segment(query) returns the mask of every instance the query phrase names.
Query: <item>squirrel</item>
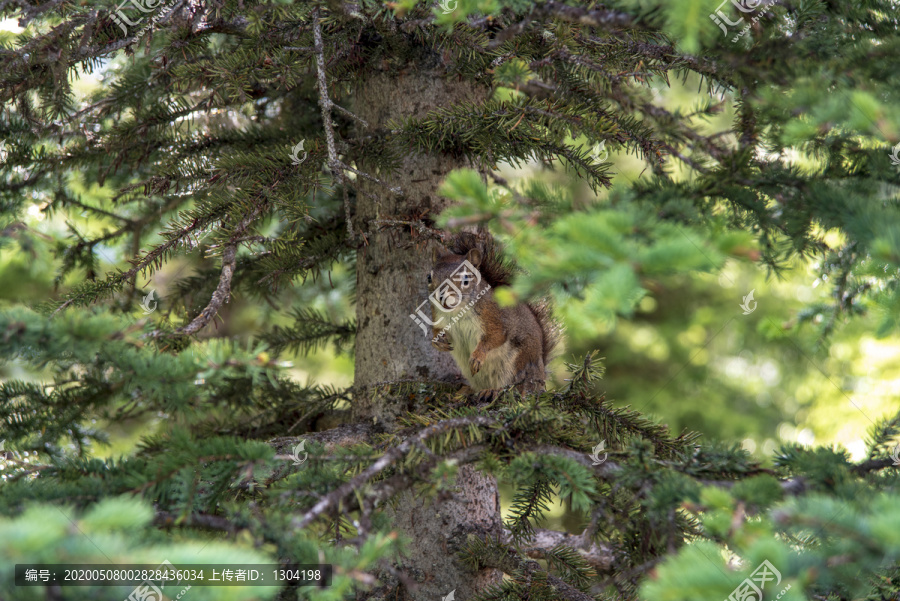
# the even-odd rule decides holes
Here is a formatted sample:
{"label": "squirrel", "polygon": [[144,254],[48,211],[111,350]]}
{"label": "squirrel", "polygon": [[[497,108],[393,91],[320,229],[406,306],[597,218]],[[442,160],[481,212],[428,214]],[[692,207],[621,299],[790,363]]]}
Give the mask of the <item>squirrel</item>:
{"label": "squirrel", "polygon": [[440,351],[451,352],[455,362],[470,386],[482,400],[493,398],[499,390],[514,385],[522,393],[543,391],[545,387],[546,369],[560,336],[560,326],[551,318],[551,308],[547,301],[520,304],[501,308],[495,299],[493,288],[509,285],[515,268],[501,256],[490,234],[482,231],[477,234],[466,232],[457,235],[448,243],[449,254],[434,248],[433,266],[427,278],[432,305],[432,345]]}

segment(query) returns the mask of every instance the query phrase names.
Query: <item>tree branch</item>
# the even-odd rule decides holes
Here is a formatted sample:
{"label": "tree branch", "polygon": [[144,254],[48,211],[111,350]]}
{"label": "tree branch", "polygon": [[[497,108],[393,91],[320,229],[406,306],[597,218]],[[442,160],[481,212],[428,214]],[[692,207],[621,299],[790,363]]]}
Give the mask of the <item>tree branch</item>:
{"label": "tree branch", "polygon": [[495,424],[496,420],[492,418],[474,416],[476,417],[455,418],[441,421],[427,427],[404,441],[399,445],[390,449],[369,467],[356,476],[327,495],[303,516],[297,525],[297,529],[302,529],[327,510],[336,505],[348,495],[361,486],[368,480],[393,464],[419,443],[435,435],[443,433],[452,428],[469,425],[489,426]]}
{"label": "tree branch", "polygon": [[[509,574],[520,571],[528,581],[532,581],[532,575],[546,573],[536,561],[522,560],[511,548],[504,558],[484,558],[480,563],[485,567],[497,569]],[[562,601],[594,601],[593,597],[582,592],[554,575],[546,574],[545,578],[547,583],[556,594],[556,598]]]}
{"label": "tree branch", "polygon": [[[599,571],[607,572],[611,570],[615,558],[611,545],[591,543],[590,547],[585,547],[586,542],[581,535],[577,535],[545,529],[535,529],[534,534],[523,542],[522,550],[528,557],[536,559],[545,559],[548,551],[560,545],[564,545],[575,549],[587,563]],[[505,529],[504,533],[507,541],[511,539],[509,531]]]}
{"label": "tree branch", "polygon": [[[333,177],[338,184],[346,184],[341,164],[338,158],[335,143],[335,135],[332,122],[331,110],[334,105],[329,96],[325,71],[324,47],[320,19],[319,8],[315,7],[312,12],[312,17],[314,40],[314,50],[318,83],[319,101],[325,133],[328,158],[328,165]],[[348,193],[343,185],[343,199],[349,240],[355,239],[351,217]]]}
{"label": "tree branch", "polygon": [[189,514],[184,522],[179,522],[179,515],[164,511],[158,511],[153,522],[154,526],[167,528],[175,526],[194,526],[211,530],[223,531],[231,533],[236,532],[239,528],[227,519],[223,517],[200,513],[195,513]]}
{"label": "tree branch", "polygon": [[237,227],[230,242],[223,248],[222,269],[218,285],[209,303],[191,323],[175,331],[178,333],[190,335],[195,333],[207,325],[210,320],[217,314],[220,308],[230,297],[232,281],[236,265],[236,255],[238,243],[243,233],[261,211],[261,207],[256,207]]}

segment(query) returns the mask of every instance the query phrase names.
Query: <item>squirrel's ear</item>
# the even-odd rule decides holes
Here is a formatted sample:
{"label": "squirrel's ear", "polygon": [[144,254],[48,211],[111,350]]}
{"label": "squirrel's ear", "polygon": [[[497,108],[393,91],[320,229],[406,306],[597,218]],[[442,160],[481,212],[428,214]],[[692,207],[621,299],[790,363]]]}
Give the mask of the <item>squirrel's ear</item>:
{"label": "squirrel's ear", "polygon": [[467,254],[467,259],[471,264],[477,268],[481,265],[482,259],[482,252],[476,248],[472,248]]}
{"label": "squirrel's ear", "polygon": [[443,255],[440,247],[435,243],[432,250],[432,264],[436,264]]}

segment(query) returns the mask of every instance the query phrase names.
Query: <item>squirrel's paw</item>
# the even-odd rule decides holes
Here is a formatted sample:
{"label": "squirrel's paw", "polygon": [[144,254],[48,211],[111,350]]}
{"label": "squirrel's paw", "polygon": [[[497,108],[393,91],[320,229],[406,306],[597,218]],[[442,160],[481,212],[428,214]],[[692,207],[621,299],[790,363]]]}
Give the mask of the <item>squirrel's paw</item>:
{"label": "squirrel's paw", "polygon": [[432,345],[440,351],[447,352],[453,350],[453,346],[449,339],[445,336],[438,336],[437,339],[432,341]]}
{"label": "squirrel's paw", "polygon": [[491,402],[496,399],[499,395],[501,391],[497,389],[484,389],[486,390],[475,391],[475,398],[476,402],[480,403]]}
{"label": "squirrel's paw", "polygon": [[483,353],[478,355],[477,352],[473,352],[469,360],[469,367],[470,371],[473,375],[479,372],[483,364],[485,358]]}

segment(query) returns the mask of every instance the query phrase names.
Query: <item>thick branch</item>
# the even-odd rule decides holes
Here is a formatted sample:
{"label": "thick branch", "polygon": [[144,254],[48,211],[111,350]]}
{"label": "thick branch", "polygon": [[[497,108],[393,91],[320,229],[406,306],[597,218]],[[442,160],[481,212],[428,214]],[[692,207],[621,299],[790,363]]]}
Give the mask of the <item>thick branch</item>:
{"label": "thick branch", "polygon": [[467,417],[446,420],[439,422],[425,428],[388,451],[368,468],[327,495],[305,514],[296,527],[302,529],[323,513],[336,505],[348,495],[361,486],[368,480],[390,466],[419,444],[432,436],[443,433],[452,428],[470,425],[487,426],[495,424],[496,419],[485,417]]}
{"label": "thick branch", "polygon": [[873,471],[883,469],[889,467],[898,465],[892,458],[884,458],[882,459],[871,459],[856,465],[851,468],[852,471],[858,474],[864,474]]}
{"label": "thick branch", "polygon": [[[613,564],[614,556],[612,549],[609,545],[592,543],[589,547],[584,546],[586,542],[582,536],[545,529],[535,529],[534,534],[523,542],[522,550],[528,557],[536,559],[545,559],[548,551],[560,545],[564,545],[575,549],[585,561],[600,572],[605,572],[610,570]],[[504,532],[509,538],[509,531]]]}
{"label": "thick branch", "polygon": [[[364,443],[371,443],[371,437],[374,429],[368,424],[345,424],[329,430],[305,434],[300,437],[285,437],[277,438],[269,442],[280,453],[287,453],[302,440],[322,444],[329,453],[336,447],[344,447]],[[292,456],[286,454],[280,458],[292,460]]]}
{"label": "thick branch", "polygon": [[[523,573],[526,579],[530,581],[533,574],[540,574],[545,572],[536,561],[522,560],[513,550],[509,550],[504,558],[493,561],[490,557],[483,560],[483,567],[498,569],[507,574],[511,574],[518,571]],[[595,601],[592,597],[584,593],[554,575],[546,574],[546,581],[556,594],[556,598],[562,601]]]}

